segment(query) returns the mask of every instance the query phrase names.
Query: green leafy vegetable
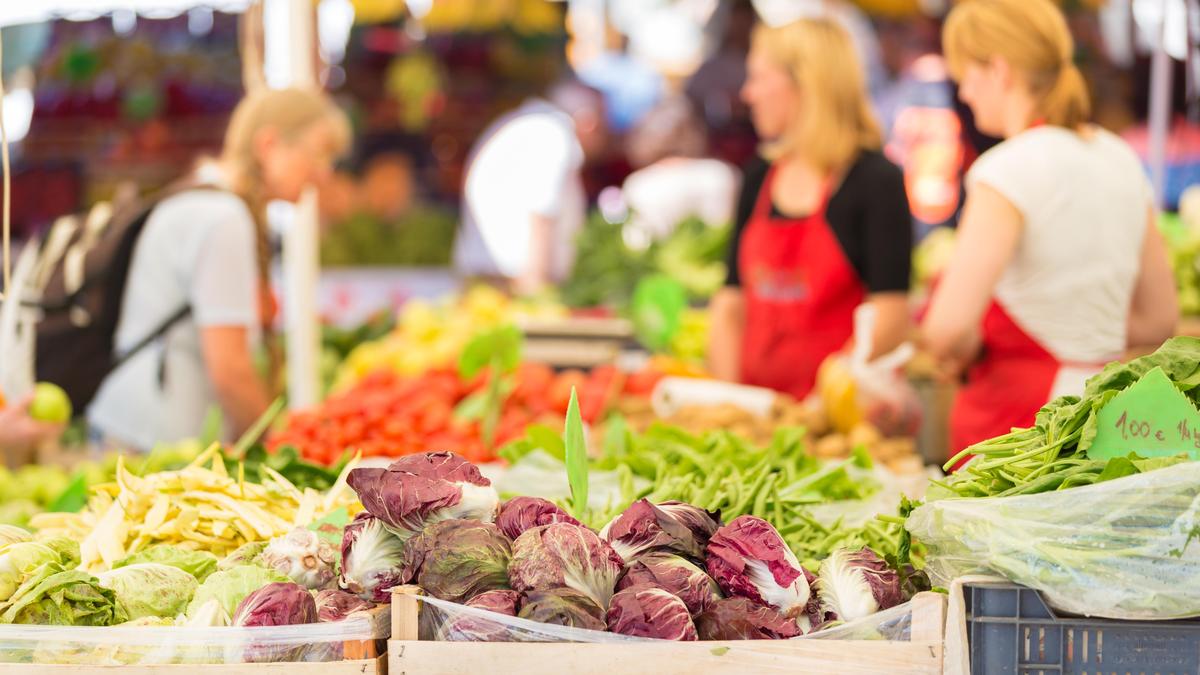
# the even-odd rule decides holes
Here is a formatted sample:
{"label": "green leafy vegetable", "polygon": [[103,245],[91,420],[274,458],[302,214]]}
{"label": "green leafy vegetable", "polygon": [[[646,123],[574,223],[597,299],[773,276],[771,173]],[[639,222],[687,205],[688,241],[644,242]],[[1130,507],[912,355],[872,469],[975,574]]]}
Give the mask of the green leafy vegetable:
{"label": "green leafy vegetable", "polygon": [[255,565],[240,565],[211,575],[197,589],[187,611],[188,618],[192,620],[208,600],[215,599],[227,616],[232,616],[240,602],[250,593],[272,582],[291,582],[288,577],[274,570]]}
{"label": "green leafy vegetable", "polygon": [[170,566],[188,573],[198,582],[203,582],[217,570],[218,558],[211,553],[204,551],[194,551],[167,544],[159,544],[144,549],[114,563],[111,568],[116,569],[132,565],[148,563],[156,563]]}
{"label": "green leafy vegetable", "polygon": [[127,618],[117,603],[113,591],[102,587],[97,579],[88,573],[77,570],[63,570],[62,566],[55,563],[48,563],[39,567],[27,577],[10,599],[0,605],[0,623],[76,626],[108,626],[124,622]]}
{"label": "green leafy vegetable", "polygon": [[571,494],[572,515],[581,520],[586,517],[589,485],[588,480],[588,463],[586,443],[584,436],[582,420],[576,391],[573,387],[565,421],[564,439],[566,468]]}

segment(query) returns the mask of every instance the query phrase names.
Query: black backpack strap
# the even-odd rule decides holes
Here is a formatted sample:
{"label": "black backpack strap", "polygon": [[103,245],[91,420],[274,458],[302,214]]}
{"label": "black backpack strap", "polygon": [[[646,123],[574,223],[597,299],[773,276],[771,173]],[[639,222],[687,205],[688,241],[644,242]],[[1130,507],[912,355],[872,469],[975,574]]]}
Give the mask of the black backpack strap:
{"label": "black backpack strap", "polygon": [[191,309],[190,305],[185,304],[160,324],[159,327],[144,337],[131,348],[118,356],[113,363],[110,372],[114,371],[126,363],[134,356],[165,335],[176,325],[191,314]]}

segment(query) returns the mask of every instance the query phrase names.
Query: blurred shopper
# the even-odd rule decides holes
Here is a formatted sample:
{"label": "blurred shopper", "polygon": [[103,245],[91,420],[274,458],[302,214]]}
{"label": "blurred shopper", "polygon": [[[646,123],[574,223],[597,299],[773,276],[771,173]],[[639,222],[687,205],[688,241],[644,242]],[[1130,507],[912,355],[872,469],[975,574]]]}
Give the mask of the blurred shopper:
{"label": "blurred shopper", "polygon": [[1133,345],[1156,346],[1172,334],[1179,309],[1163,241],[1155,226],[1151,188],[1132,149],[1112,134],[1088,123],[1090,101],[1082,75],[1072,62],[1074,46],[1061,12],[1048,0],[970,0],[954,8],[942,32],[944,48],[962,99],[970,106],[980,131],[1006,139],[977,159],[967,177],[967,196],[955,254],[935,294],[922,327],[926,347],[956,370],[967,367],[966,384],[959,392],[952,412],[951,453],[1033,421],[1040,407],[1059,394],[1081,394],[1085,379]]}
{"label": "blurred shopper", "polygon": [[269,406],[278,359],[272,359],[272,377],[265,380],[255,365],[255,349],[270,342],[274,310],[269,284],[271,249],[264,210],[271,200],[297,201],[307,186],[329,177],[334,160],[350,142],[346,119],[325,94],[291,89],[265,91],[249,95],[233,112],[219,159],[201,164],[188,180],[197,186],[161,200],[150,215],[135,247],[116,335],[117,351],[125,351],[159,330],[162,334],[148,347],[137,352],[107,377],[89,410],[89,422],[105,440],[146,451],[156,444],[199,435],[209,409],[219,405],[231,438],[248,428]]}
{"label": "blurred shopper", "polygon": [[598,92],[575,81],[556,85],[548,100],[534,99],[501,118],[485,131],[468,158],[460,232],[455,242],[454,265],[462,275],[509,280],[519,292],[532,292],[567,277],[575,259],[574,238],[584,224],[587,201],[580,173],[586,160],[604,150],[607,137],[603,101]]}
{"label": "blurred shopper", "polygon": [[727,285],[712,301],[711,369],[719,377],[772,388],[803,398],[812,389],[819,364],[852,341],[854,310],[864,302],[874,307],[876,318],[872,342],[874,354],[888,353],[903,341],[908,327],[907,293],[909,285],[912,231],[902,172],[881,155],[882,134],[871,108],[853,44],[845,30],[834,19],[804,19],[779,27],[758,27],[753,34],[743,95],[750,108],[766,160],[748,167],[739,203]]}
{"label": "blurred shopper", "polygon": [[708,158],[706,131],[687,98],[678,97],[666,100],[650,112],[627,138],[627,154],[636,169],[624,182],[622,192],[631,212],[630,227],[646,241],[664,239],[684,220],[695,216],[709,226],[724,226],[732,221],[740,176],[735,168],[720,160]]}

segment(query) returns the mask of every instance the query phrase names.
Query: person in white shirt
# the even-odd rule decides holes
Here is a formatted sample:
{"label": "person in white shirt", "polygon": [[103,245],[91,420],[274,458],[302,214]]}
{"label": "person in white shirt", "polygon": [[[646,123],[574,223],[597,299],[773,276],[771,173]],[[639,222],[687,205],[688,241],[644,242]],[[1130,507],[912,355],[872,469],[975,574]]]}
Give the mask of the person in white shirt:
{"label": "person in white shirt", "polygon": [[511,280],[518,291],[533,292],[548,284],[564,280],[569,274],[575,259],[574,240],[583,225],[587,204],[581,174],[586,159],[602,151],[607,138],[602,97],[594,90],[573,81],[556,86],[548,100],[534,99],[496,121],[484,132],[468,159],[463,198],[462,221],[455,244],[454,263],[460,275]]}
{"label": "person in white shirt", "polygon": [[272,375],[264,380],[255,365],[254,350],[270,337],[274,308],[269,285],[270,245],[266,227],[265,207],[272,200],[296,201],[307,186],[325,178],[350,139],[347,120],[326,95],[313,91],[290,89],[252,93],[237,106],[231,118],[220,158],[201,164],[191,180],[199,186],[165,198],[152,211],[134,249],[115,339],[117,353],[124,353],[185,309],[186,315],[149,346],[137,352],[105,379],[87,413],[91,427],[105,442],[146,451],[158,443],[198,436],[210,410],[216,405],[223,414],[227,440],[246,430],[269,406],[278,362],[272,357]]}
{"label": "person in white shirt", "polygon": [[627,138],[627,155],[634,167],[640,167],[626,178],[621,191],[631,214],[627,228],[637,233],[646,242],[664,239],[683,221],[690,217],[697,217],[708,226],[723,226],[732,223],[740,182],[738,170],[721,160],[707,158],[707,132],[685,97],[665,100],[649,112]]}
{"label": "person in white shirt", "polygon": [[982,441],[1034,423],[1037,411],[1051,399],[1064,394],[1081,394],[1085,379],[1133,346],[1156,346],[1172,335],[1178,316],[1178,301],[1164,243],[1156,227],[1152,193],[1134,151],[1114,135],[1087,123],[1090,103],[1081,73],[1072,62],[1074,46],[1061,12],[1050,0],[975,0],[955,6],[943,28],[943,47],[963,101],[971,108],[980,131],[1006,139],[976,160],[967,177],[967,197],[954,256],[936,291],[922,328],[925,347],[948,364],[969,366],[965,384],[957,395],[951,419],[951,454]]}

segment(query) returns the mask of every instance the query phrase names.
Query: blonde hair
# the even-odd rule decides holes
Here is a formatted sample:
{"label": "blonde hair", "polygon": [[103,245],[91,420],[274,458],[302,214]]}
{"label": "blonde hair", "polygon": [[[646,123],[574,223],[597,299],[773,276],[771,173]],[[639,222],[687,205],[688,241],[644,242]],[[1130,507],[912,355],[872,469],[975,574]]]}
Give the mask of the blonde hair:
{"label": "blonde hair", "polygon": [[1037,103],[1035,117],[1048,124],[1076,130],[1088,121],[1091,110],[1089,93],[1082,75],[1073,62],[1074,43],[1062,13],[1050,0],[965,0],[952,10],[943,27],[943,47],[951,73],[959,81],[968,62],[986,63],[994,57],[1002,58],[1023,75]]}
{"label": "blonde hair", "polygon": [[882,146],[882,135],[879,124],[871,108],[866,89],[865,78],[849,34],[841,25],[829,18],[806,18],[782,26],[772,27],[760,24],[753,32],[751,46],[752,50],[761,50],[773,61],[787,70],[803,93],[803,105],[781,138],[761,145],[760,152],[765,158],[772,161],[796,151],[822,170],[831,170],[848,165],[864,150],[879,150]]}
{"label": "blonde hair", "polygon": [[[276,90],[260,89],[246,95],[233,111],[228,125],[220,158],[222,165],[229,170],[232,190],[245,201],[252,214],[256,230],[257,265],[260,283],[263,289],[270,289],[270,266],[272,255],[265,209],[269,200],[259,160],[254,148],[256,138],[261,129],[274,129],[285,142],[294,142],[315,125],[322,123],[329,124],[334,133],[335,153],[342,154],[350,144],[350,128],[346,116],[325,93],[315,90],[290,88]],[[270,386],[279,389],[282,356],[272,338],[271,326],[263,326],[264,342],[268,346]]]}

